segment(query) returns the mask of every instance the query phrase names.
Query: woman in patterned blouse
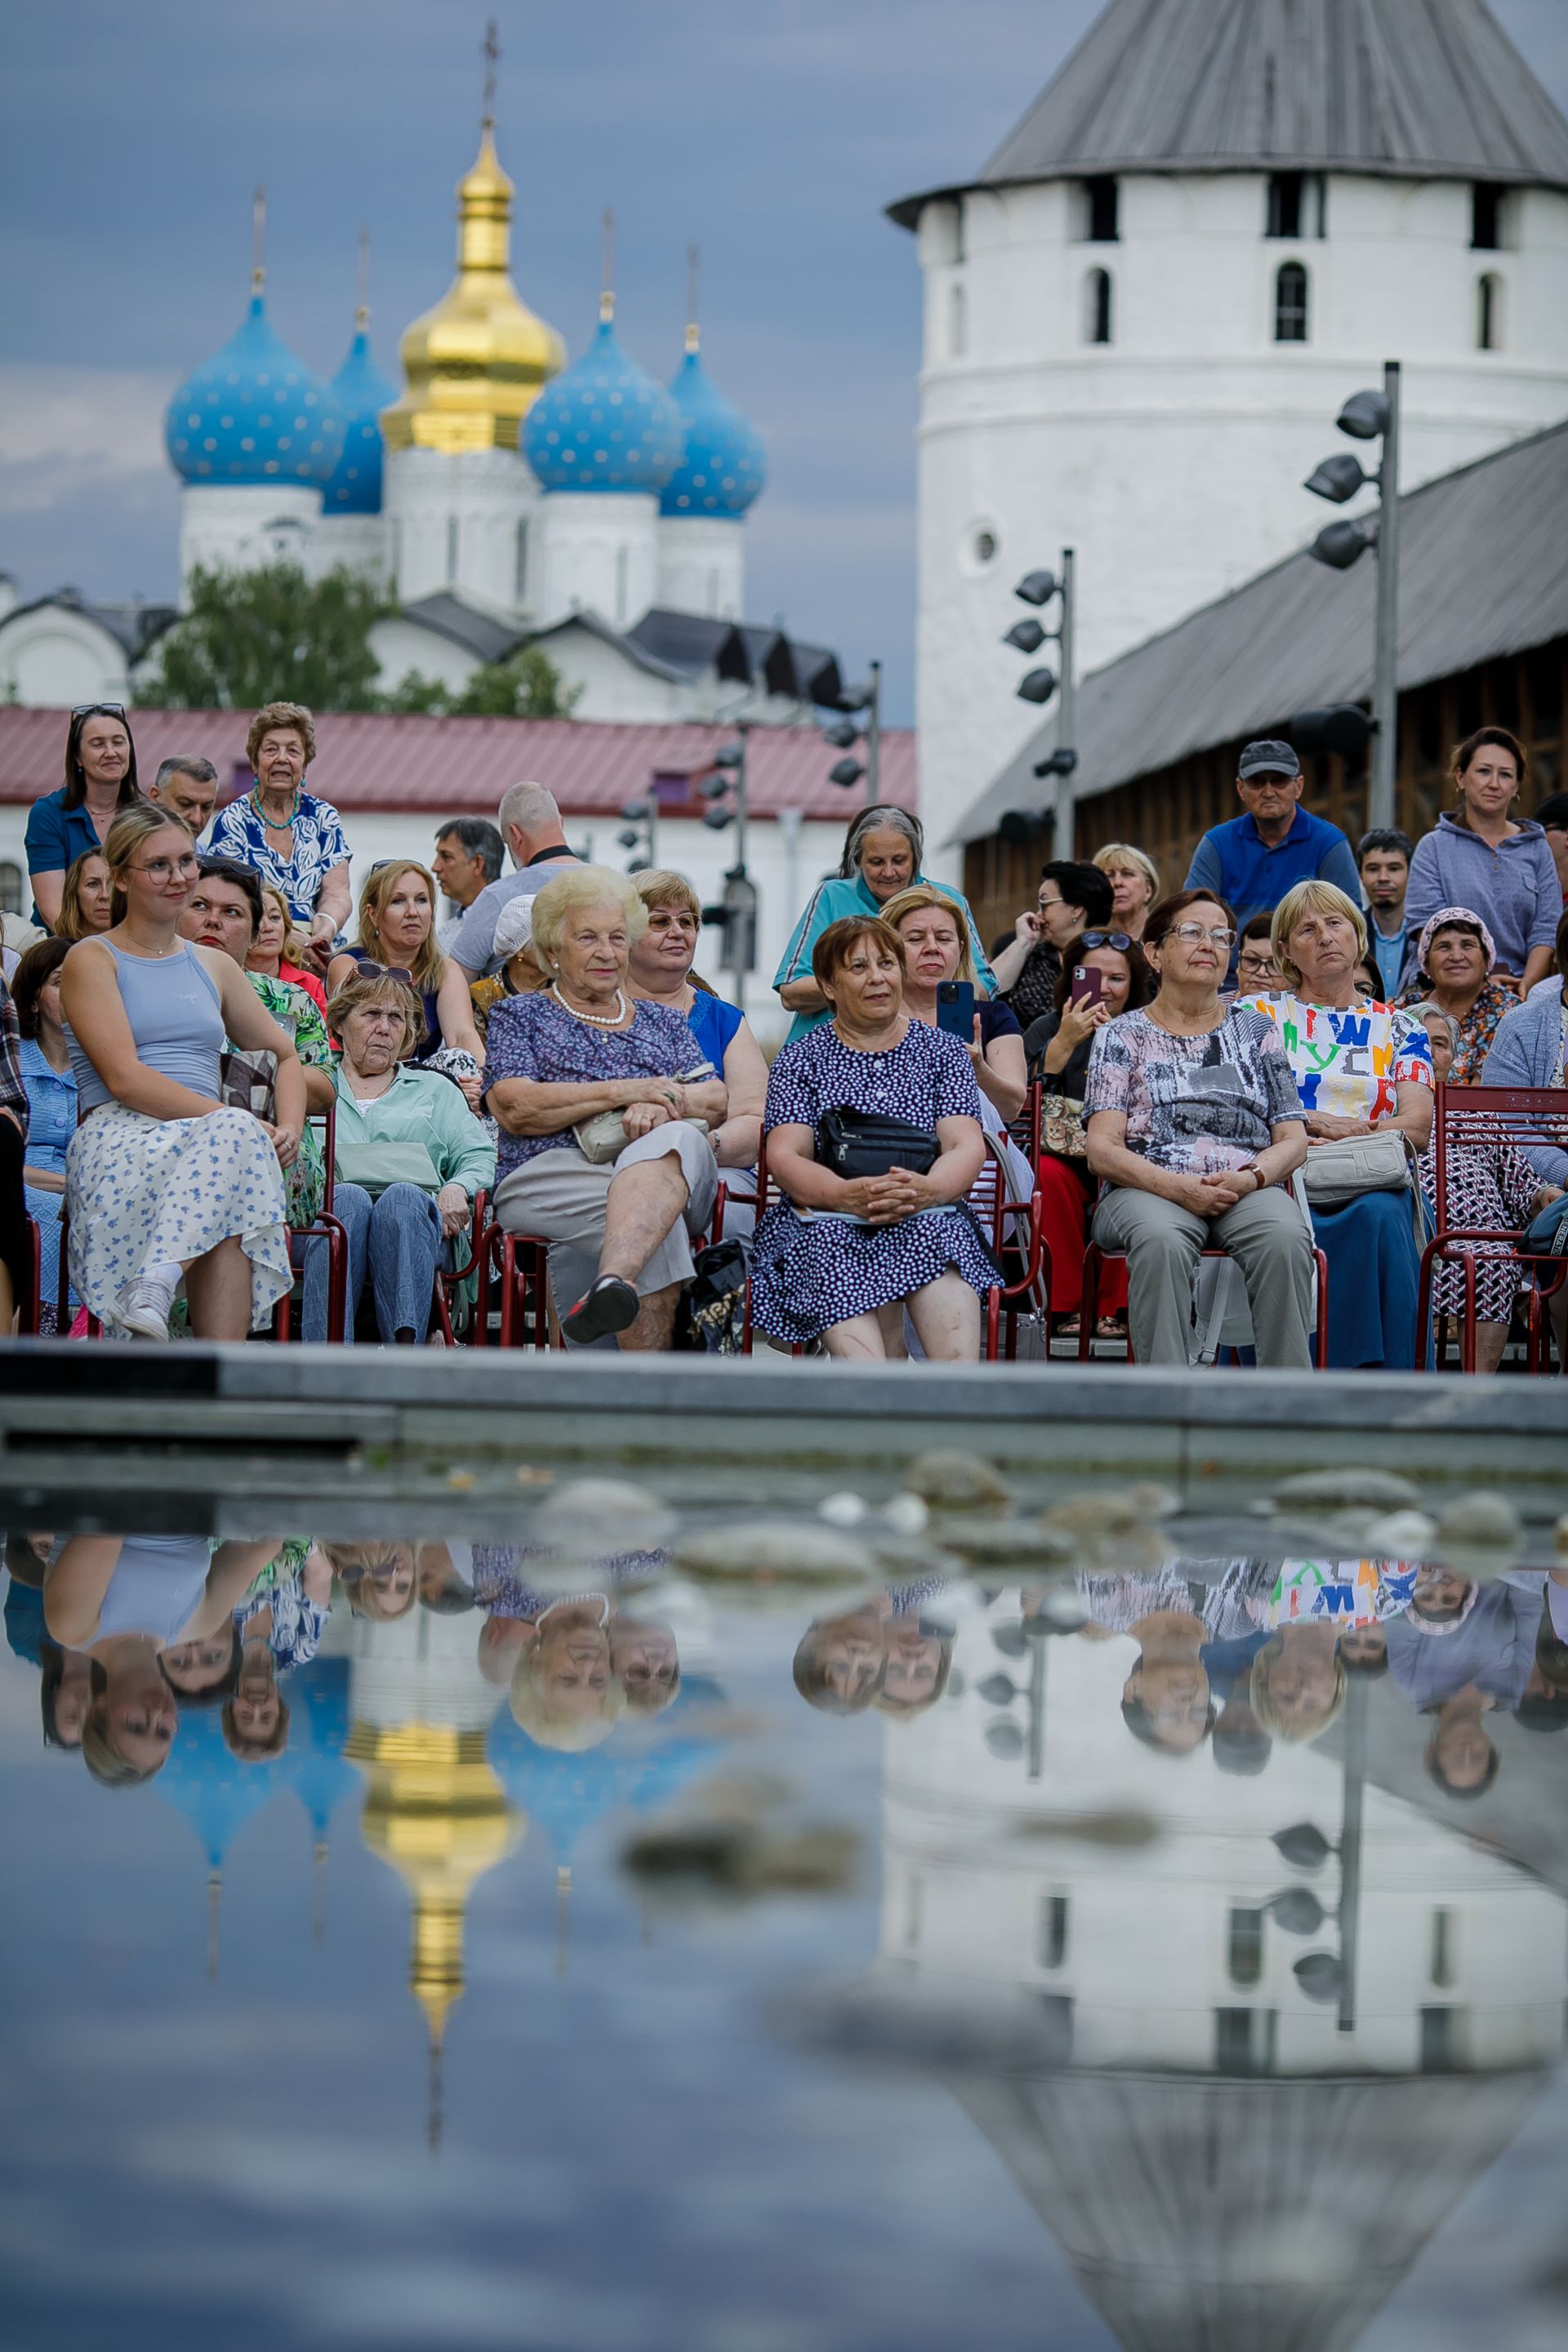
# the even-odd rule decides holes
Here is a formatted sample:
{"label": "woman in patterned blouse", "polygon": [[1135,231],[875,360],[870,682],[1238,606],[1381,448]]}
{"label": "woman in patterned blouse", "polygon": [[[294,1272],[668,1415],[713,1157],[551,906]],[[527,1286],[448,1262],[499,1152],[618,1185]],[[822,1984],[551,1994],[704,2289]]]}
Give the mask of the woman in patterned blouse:
{"label": "woman in patterned blouse", "polygon": [[307,933],[307,953],[323,970],[331,946],[350,913],[350,850],[337,809],[304,790],[303,777],[317,751],[312,715],[304,706],[282,701],[267,705],[255,715],[247,737],[247,755],[255,772],[251,792],[224,809],[214,823],[212,852],[249,866],[285,893],[291,917]]}
{"label": "woman in patterned blouse", "polygon": [[1417,985],[1399,1001],[1403,1009],[1415,1008],[1429,998],[1455,1023],[1459,1042],[1445,1082],[1451,1085],[1479,1085],[1482,1067],[1500,1020],[1519,1001],[1512,988],[1492,975],[1497,954],[1491,933],[1480,917],[1467,907],[1452,906],[1440,908],[1422,929],[1416,954]]}

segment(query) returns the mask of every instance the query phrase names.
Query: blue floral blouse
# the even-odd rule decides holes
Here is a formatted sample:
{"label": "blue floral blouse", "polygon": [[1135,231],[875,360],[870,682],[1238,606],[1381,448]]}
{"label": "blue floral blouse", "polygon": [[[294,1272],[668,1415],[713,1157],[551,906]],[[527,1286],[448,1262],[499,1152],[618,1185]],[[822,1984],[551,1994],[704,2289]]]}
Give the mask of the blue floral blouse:
{"label": "blue floral blouse", "polygon": [[216,818],[210,840],[210,855],[227,857],[254,870],[285,895],[294,921],[307,924],[315,912],[326,876],[350,859],[351,850],[339,814],[331,804],[301,790],[292,826],[292,856],[285,860],[270,844],[250,793],[228,804]]}

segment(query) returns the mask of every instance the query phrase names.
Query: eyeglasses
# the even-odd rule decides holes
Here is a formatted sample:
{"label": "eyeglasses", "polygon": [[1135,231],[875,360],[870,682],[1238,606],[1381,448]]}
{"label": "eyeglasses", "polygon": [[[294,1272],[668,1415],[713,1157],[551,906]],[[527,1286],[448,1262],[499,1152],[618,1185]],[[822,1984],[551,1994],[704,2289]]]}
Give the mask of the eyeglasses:
{"label": "eyeglasses", "polygon": [[1206,941],[1218,948],[1229,949],[1235,943],[1236,934],[1233,929],[1227,928],[1208,929],[1191,922],[1174,925],[1166,937],[1189,944]]}
{"label": "eyeglasses", "polygon": [[1081,937],[1081,945],[1086,950],[1108,947],[1123,954],[1134,945],[1131,936],[1122,931],[1108,931],[1096,929],[1084,932]]}
{"label": "eyeglasses", "polygon": [[199,872],[199,862],[195,853],[186,853],[176,860],[158,858],[129,869],[144,874],[158,883],[165,883],[176,873],[182,879],[195,876]]}
{"label": "eyeglasses", "polygon": [[103,701],[72,707],[71,717],[74,721],[91,715],[101,715],[113,716],[124,721],[127,716],[125,706],[118,702]]}

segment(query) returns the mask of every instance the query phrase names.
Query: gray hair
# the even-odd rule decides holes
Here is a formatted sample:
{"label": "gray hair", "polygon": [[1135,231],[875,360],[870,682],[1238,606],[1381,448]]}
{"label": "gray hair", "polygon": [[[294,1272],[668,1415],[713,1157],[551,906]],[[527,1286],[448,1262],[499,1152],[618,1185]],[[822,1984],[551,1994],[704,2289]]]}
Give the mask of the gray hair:
{"label": "gray hair", "polygon": [[1418,1023],[1429,1032],[1435,1022],[1442,1022],[1448,1030],[1452,1052],[1457,1055],[1460,1049],[1461,1042],[1460,1025],[1458,1020],[1434,1001],[1428,1000],[1405,1009],[1412,1021]]}
{"label": "gray hair", "polygon": [[458,817],[439,825],[435,839],[437,846],[447,837],[456,837],[465,852],[481,860],[484,881],[488,885],[500,877],[504,863],[505,850],[503,839],[496,825],[485,819]]}
{"label": "gray hair", "polygon": [[557,801],[546,787],[535,782],[522,782],[510,786],[502,796],[499,804],[497,822],[504,840],[511,827],[531,834],[552,828],[560,831],[561,814]]}
{"label": "gray hair", "polygon": [[914,877],[919,877],[923,860],[923,829],[916,817],[896,805],[879,803],[862,810],[851,823],[847,833],[839,868],[840,878],[847,878],[858,873],[865,838],[872,830],[891,830],[901,834],[911,845],[914,856]]}
{"label": "gray hair", "polygon": [[170,775],[180,774],[195,782],[216,784],[218,781],[217,769],[208,759],[194,755],[174,755],[163,760],[157,770],[152,789],[157,794]]}

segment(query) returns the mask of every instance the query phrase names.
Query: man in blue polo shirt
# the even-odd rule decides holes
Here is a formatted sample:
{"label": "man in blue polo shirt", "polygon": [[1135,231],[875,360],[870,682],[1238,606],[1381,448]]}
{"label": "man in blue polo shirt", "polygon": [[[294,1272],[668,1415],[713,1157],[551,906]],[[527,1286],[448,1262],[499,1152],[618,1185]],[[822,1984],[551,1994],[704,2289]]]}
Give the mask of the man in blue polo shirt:
{"label": "man in blue polo shirt", "polygon": [[1238,764],[1237,791],[1245,814],[1205,833],[1194,854],[1184,887],[1210,889],[1233,908],[1238,930],[1255,915],[1272,911],[1291,887],[1307,879],[1321,879],[1340,888],[1359,908],[1363,900],[1351,844],[1338,827],[1300,807],[1304,781],[1296,751],[1283,740],[1258,740],[1245,746]]}

